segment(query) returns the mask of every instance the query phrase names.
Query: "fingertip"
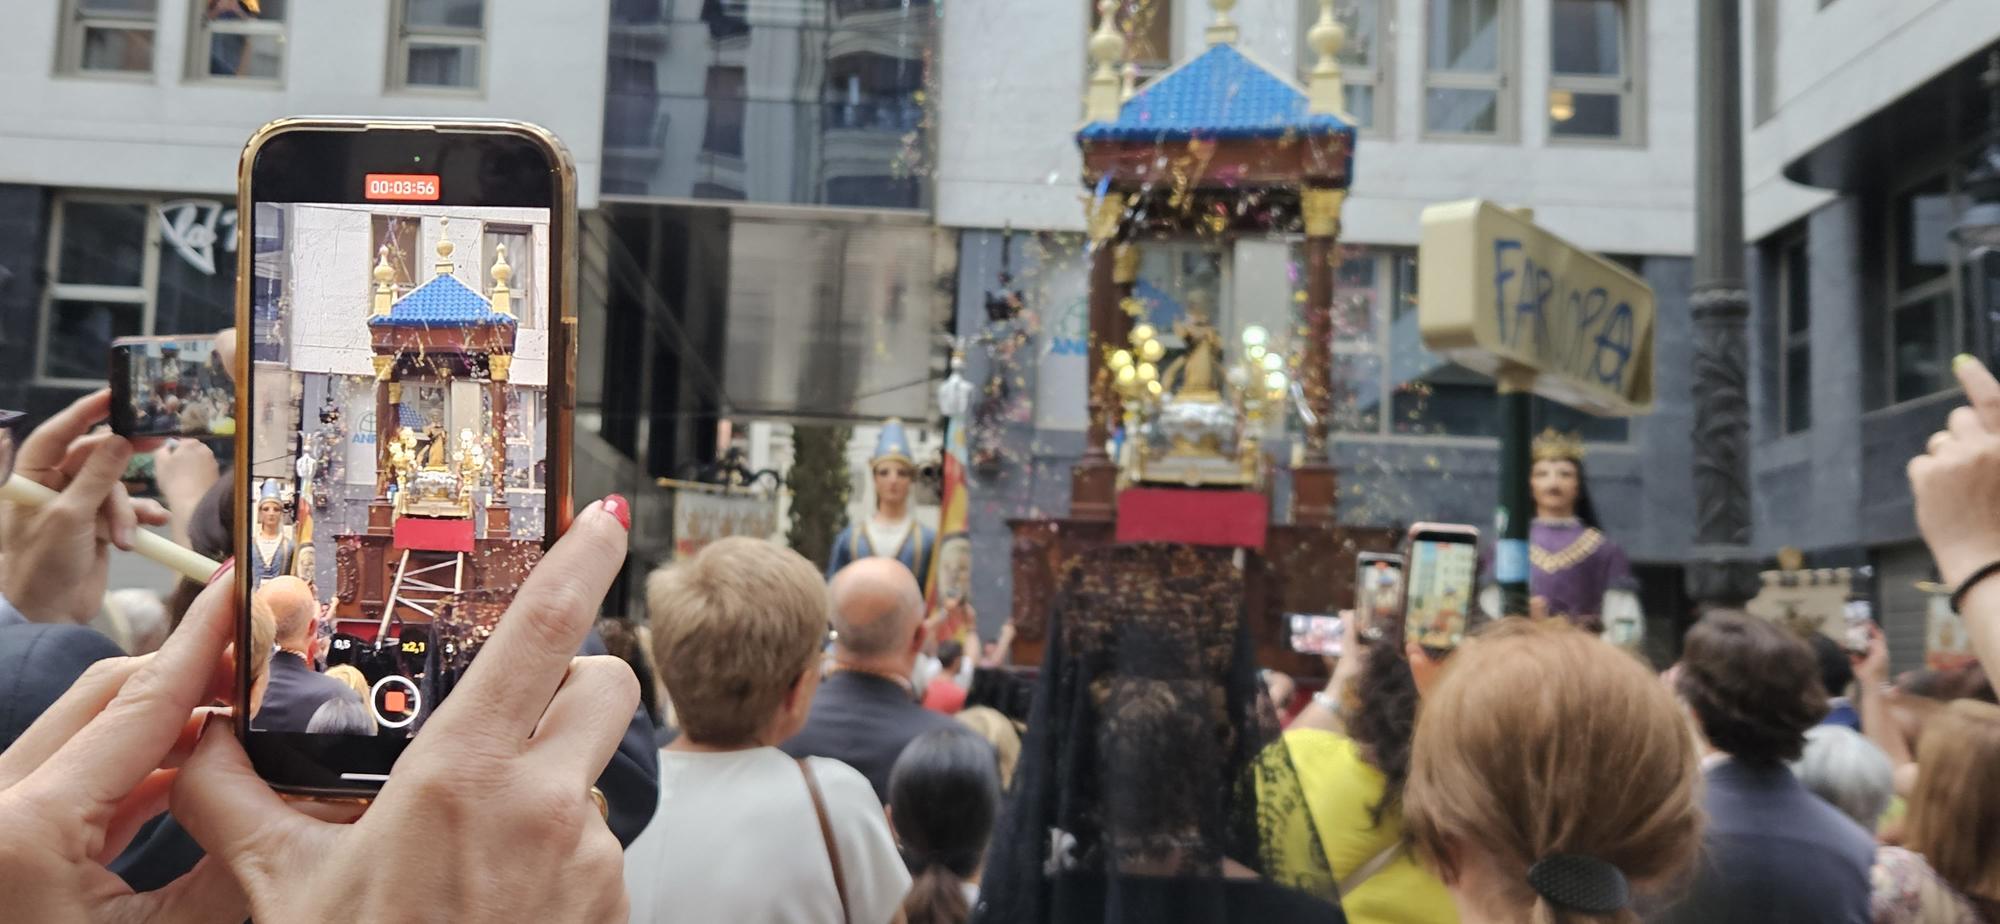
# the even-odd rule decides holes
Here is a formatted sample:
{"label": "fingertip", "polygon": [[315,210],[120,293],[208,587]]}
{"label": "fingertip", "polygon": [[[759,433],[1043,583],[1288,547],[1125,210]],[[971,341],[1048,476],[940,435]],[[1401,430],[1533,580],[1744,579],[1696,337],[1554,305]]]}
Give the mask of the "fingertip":
{"label": "fingertip", "polygon": [[1969,353],[1960,353],[1953,358],[1952,363],[1952,371],[1956,374],[1961,373],[1970,365],[1978,363],[1978,360]]}

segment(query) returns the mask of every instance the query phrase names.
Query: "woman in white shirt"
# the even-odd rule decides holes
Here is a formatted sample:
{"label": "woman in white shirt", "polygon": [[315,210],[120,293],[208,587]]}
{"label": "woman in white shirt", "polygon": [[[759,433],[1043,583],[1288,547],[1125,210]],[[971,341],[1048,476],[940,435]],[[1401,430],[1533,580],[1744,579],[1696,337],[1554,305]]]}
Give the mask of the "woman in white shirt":
{"label": "woman in white shirt", "polygon": [[633,922],[725,921],[746,924],[882,924],[901,920],[900,906],[911,882],[873,789],[861,774],[841,762],[816,757],[796,762],[775,747],[804,725],[819,681],[819,650],[826,637],[830,602],[823,579],[804,557],[767,541],[732,537],[652,575],[647,592],[655,656],[683,733],[660,754],[659,801],[652,823],[626,850],[626,880]]}

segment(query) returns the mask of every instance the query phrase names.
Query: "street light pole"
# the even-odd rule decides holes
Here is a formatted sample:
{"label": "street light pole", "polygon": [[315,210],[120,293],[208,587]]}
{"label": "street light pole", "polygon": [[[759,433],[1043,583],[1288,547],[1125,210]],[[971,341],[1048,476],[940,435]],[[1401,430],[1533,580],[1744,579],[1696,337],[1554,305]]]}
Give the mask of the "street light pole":
{"label": "street light pole", "polygon": [[1693,453],[1697,519],[1694,554],[1688,576],[1689,593],[1703,609],[1741,606],[1757,593],[1759,584],[1749,545],[1752,523],[1749,490],[1749,426],[1746,329],[1749,302],[1744,273],[1740,33],[1738,0],[1701,0],[1699,7],[1696,202],[1697,237],[1691,310],[1695,328]]}

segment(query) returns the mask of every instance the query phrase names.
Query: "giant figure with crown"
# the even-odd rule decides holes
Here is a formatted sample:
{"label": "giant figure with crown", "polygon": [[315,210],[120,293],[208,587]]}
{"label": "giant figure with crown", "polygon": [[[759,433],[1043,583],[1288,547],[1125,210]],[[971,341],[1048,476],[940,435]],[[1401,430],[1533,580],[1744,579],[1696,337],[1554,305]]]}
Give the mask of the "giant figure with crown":
{"label": "giant figure with crown", "polygon": [[[1624,647],[1635,647],[1643,640],[1644,620],[1635,592],[1637,585],[1624,550],[1603,532],[1584,478],[1582,439],[1549,429],[1534,439],[1530,489],[1536,513],[1530,529],[1530,596],[1536,613],[1562,618],[1603,633],[1606,639]],[[1497,594],[1488,593],[1487,612],[1497,612]]]}
{"label": "giant figure with crown", "polygon": [[874,512],[867,520],[849,525],[839,533],[832,547],[826,574],[829,580],[841,569],[863,557],[892,557],[908,567],[921,585],[928,577],[936,544],[935,532],[914,519],[909,501],[916,474],[914,455],[902,422],[892,418],[884,424],[869,466],[875,497]]}

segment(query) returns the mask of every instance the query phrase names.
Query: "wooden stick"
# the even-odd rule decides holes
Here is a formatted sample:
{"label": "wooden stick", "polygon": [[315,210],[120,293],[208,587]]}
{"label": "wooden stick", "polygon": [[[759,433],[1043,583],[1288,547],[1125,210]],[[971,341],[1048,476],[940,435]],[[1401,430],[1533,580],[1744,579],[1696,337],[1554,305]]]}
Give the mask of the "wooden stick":
{"label": "wooden stick", "polygon": [[[141,528],[134,531],[133,551],[198,583],[204,583],[220,569],[220,563],[178,544],[159,534]],[[45,486],[14,473],[0,487],[0,498],[26,507],[39,508],[54,500],[59,494]]]}

